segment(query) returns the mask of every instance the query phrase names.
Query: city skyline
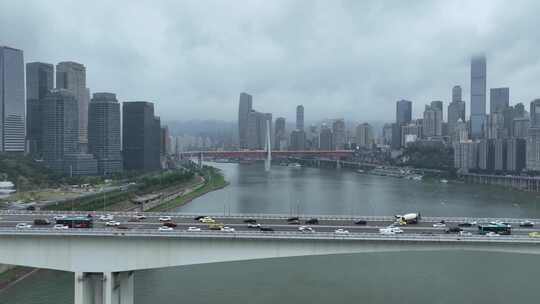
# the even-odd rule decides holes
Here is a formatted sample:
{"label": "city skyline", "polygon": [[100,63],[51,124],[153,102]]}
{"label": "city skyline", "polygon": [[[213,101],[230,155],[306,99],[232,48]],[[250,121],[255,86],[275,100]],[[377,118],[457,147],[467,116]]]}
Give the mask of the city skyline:
{"label": "city skyline", "polygon": [[[414,101],[413,116],[419,116],[423,111],[423,105],[431,100],[452,101],[448,88],[456,84],[462,87],[465,102],[470,102],[469,63],[471,53],[485,52],[489,62],[488,87],[510,87],[512,91],[510,103],[527,103],[539,96],[534,87],[540,67],[528,52],[536,42],[534,35],[527,34],[518,38],[510,34],[524,27],[531,28],[539,23],[532,14],[540,4],[533,2],[508,11],[503,3],[494,1],[458,2],[433,2],[402,6],[388,3],[320,3],[310,6],[299,3],[256,3],[244,5],[241,10],[215,10],[197,17],[202,27],[193,19],[201,5],[196,3],[158,4],[139,3],[129,10],[143,12],[151,23],[119,18],[112,27],[108,22],[96,23],[91,28],[77,25],[79,20],[100,20],[103,9],[109,10],[113,20],[119,4],[105,4],[79,11],[75,4],[53,7],[37,2],[32,4],[1,3],[0,18],[8,24],[21,25],[16,27],[0,27],[3,44],[25,50],[25,61],[57,62],[71,60],[83,63],[87,68],[88,87],[98,91],[115,91],[120,101],[138,99],[155,100],[159,107],[159,114],[165,121],[205,116],[210,119],[234,120],[238,92],[245,91],[258,97],[260,108],[267,112],[278,113],[280,108],[301,104],[310,109],[311,119],[343,116],[348,120],[365,120],[369,118],[390,122],[394,100],[405,99]],[[445,20],[445,27],[436,32],[421,26],[435,20]],[[45,44],[31,37],[46,35],[55,36],[55,44]],[[314,25],[317,17],[322,17],[329,30],[318,30]],[[59,30],[43,29],[40,24],[56,23]],[[419,18],[414,12],[420,8],[431,13]],[[415,37],[415,44],[402,43],[410,34]],[[295,27],[295,39],[282,30]],[[293,23],[276,24],[271,21],[282,19]],[[291,122],[295,114],[282,113]],[[340,58],[329,65],[328,56]],[[367,31],[361,30],[365,23],[372,24]],[[365,18],[351,18],[361,11]],[[400,30],[402,21],[410,25]],[[246,42],[238,41],[238,37],[247,37]]]}

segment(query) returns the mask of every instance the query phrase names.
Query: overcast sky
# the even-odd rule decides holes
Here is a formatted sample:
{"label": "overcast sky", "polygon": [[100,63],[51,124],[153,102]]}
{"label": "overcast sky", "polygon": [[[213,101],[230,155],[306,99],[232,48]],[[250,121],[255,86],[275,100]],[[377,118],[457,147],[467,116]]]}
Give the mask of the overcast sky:
{"label": "overcast sky", "polygon": [[306,120],[340,117],[355,121],[395,120],[395,101],[401,98],[412,100],[414,116],[421,115],[425,104],[433,100],[444,100],[445,116],[453,85],[461,84],[469,113],[469,61],[472,54],[483,52],[487,55],[487,87],[510,86],[511,103],[528,102],[540,95],[540,1],[380,1],[268,1],[199,1],[11,1],[0,1],[0,43],[25,50],[25,62],[38,61],[54,63],[67,60],[81,62],[87,66],[87,83],[92,92],[107,91],[117,93],[119,100],[146,100],[155,102],[158,114],[165,120],[210,119],[237,120],[238,94],[243,90],[253,95],[255,109],[292,119],[296,104],[304,104]]}

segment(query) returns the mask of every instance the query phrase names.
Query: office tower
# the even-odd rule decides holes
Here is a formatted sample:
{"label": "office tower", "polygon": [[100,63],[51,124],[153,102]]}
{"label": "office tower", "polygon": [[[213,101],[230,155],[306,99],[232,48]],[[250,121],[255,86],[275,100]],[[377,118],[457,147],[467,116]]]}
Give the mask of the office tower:
{"label": "office tower", "polygon": [[522,138],[512,138],[507,140],[507,171],[518,173],[522,171],[525,167],[526,159],[526,140]]}
{"label": "office tower", "polygon": [[433,101],[430,105],[426,105],[424,113],[423,122],[423,129],[422,129],[424,137],[431,137],[442,136],[442,101]]}
{"label": "office tower", "polygon": [[334,150],[343,150],[345,147],[346,140],[345,121],[342,119],[335,119],[332,125],[332,132],[333,136],[332,138],[334,146]]}
{"label": "office tower", "polygon": [[24,62],[22,50],[0,45],[0,152],[25,152],[25,90]]}
{"label": "office tower", "polygon": [[304,130],[304,109],[303,105],[298,105],[296,109],[296,129],[299,130]]}
{"label": "office tower", "polygon": [[140,101],[133,101],[131,102],[124,102],[122,106],[122,142],[123,150],[124,170],[150,171],[159,169],[159,128],[156,135],[156,120],[154,114],[154,104],[150,102]]}
{"label": "office tower", "polygon": [[162,156],[168,155],[170,153],[171,149],[171,141],[170,132],[168,126],[163,126],[162,128],[161,126],[160,141],[160,152]]}
{"label": "office tower", "polygon": [[41,155],[41,118],[40,101],[54,88],[54,65],[46,63],[36,62],[26,63],[26,98],[27,102],[26,109],[26,130],[29,153],[34,156],[38,156]]}
{"label": "office tower", "polygon": [[483,137],[483,130],[485,121],[486,109],[486,57],[482,55],[480,56],[476,56],[471,59],[471,105],[470,118],[471,138],[475,139]]}
{"label": "office tower", "polygon": [[401,126],[405,125],[411,122],[412,118],[412,102],[407,100],[398,100],[396,103],[396,126],[392,127],[394,128],[392,132],[393,136],[392,143],[393,141],[392,149],[400,149],[402,140],[401,137]]}
{"label": "office tower", "polygon": [[58,63],[56,67],[56,87],[59,89],[65,89],[71,91],[78,103],[79,113],[78,112],[79,128],[79,142],[84,149],[88,142],[87,134],[88,116],[89,91],[86,86],[86,69],[84,65],[76,62],[67,61]]}
{"label": "office tower", "polygon": [[494,146],[495,150],[494,159],[495,159],[494,163],[494,167],[495,171],[506,171],[507,167],[507,143],[506,139],[502,139],[500,138],[494,140]]}
{"label": "office tower", "polygon": [[296,151],[300,151],[305,150],[306,142],[306,134],[304,130],[300,130],[296,129],[298,130],[293,130],[290,135],[290,143],[289,150]]}
{"label": "office tower", "polygon": [[401,126],[397,123],[392,123],[391,125],[392,129],[391,130],[391,145],[390,143],[391,149],[395,150],[400,149],[402,141],[402,137],[401,135],[402,131],[401,130]]}
{"label": "office tower", "polygon": [[414,142],[422,138],[423,134],[423,128],[422,123],[417,120],[410,123],[401,127],[401,140],[402,138],[401,146],[405,146],[409,143]]}
{"label": "office tower", "polygon": [[505,87],[501,88],[491,88],[490,91],[490,114],[500,112],[509,107],[509,88]]}
{"label": "office tower", "polygon": [[359,124],[356,128],[356,133],[355,140],[356,138],[356,143],[359,147],[366,148],[371,148],[371,147],[373,143],[373,130],[370,124],[366,123],[361,123],[363,124]]}
{"label": "office tower", "polygon": [[529,118],[523,117],[519,117],[521,118],[515,118],[512,122],[512,137],[515,138],[520,138],[524,139],[527,137],[529,126],[530,128],[530,122]]}
{"label": "office tower", "polygon": [[540,99],[536,99],[530,103],[530,126],[528,130],[527,142],[526,149],[527,149],[526,156],[526,168],[531,171],[540,171]]}
{"label": "office tower", "polygon": [[515,118],[519,118],[526,117],[528,113],[527,112],[525,109],[525,108],[524,104],[520,102],[515,105],[514,106],[514,112]]}
{"label": "office tower", "polygon": [[[153,120],[152,131],[152,149],[151,156],[152,154],[151,160],[153,161],[152,166],[153,168],[160,169],[162,168],[161,161],[161,126],[160,117],[158,116],[154,116]],[[210,147],[211,143],[206,146]]]}
{"label": "office tower", "polygon": [[319,145],[319,136],[318,129],[316,125],[313,125],[309,126],[308,131],[306,135],[306,149],[314,150],[318,149]]}
{"label": "office tower", "polygon": [[504,127],[504,116],[502,112],[496,112],[485,116],[486,120],[485,124],[484,133],[486,138],[493,139],[506,138],[507,133]]}
{"label": "office tower", "polygon": [[269,121],[270,128],[271,140],[273,139],[272,130],[272,113],[263,113],[255,111],[251,111],[248,115],[247,124],[247,148],[253,150],[262,150],[266,148],[266,131],[267,125],[266,121]]}
{"label": "office tower", "polygon": [[457,142],[453,144],[454,150],[454,167],[458,169],[459,172],[466,173],[473,169],[478,169],[478,142],[468,141],[463,142]]}
{"label": "office tower", "polygon": [[240,149],[248,149],[248,117],[252,110],[252,96],[246,93],[242,92],[240,95],[239,100],[238,124],[239,144]]}
{"label": "office tower", "polygon": [[452,88],[452,102],[461,102],[462,100],[462,90],[461,86],[457,85]]}
{"label": "office tower", "polygon": [[275,128],[274,139],[275,141],[273,149],[274,150],[282,151],[287,149],[286,125],[286,121],[284,117],[280,117],[275,120]]}
{"label": "office tower", "polygon": [[42,126],[42,153],[45,164],[52,169],[58,172],[62,172],[71,176],[78,175],[95,175],[97,172],[97,163],[93,156],[88,154],[79,152],[79,138],[78,103],[71,92],[63,89],[52,90],[41,100]]}
{"label": "office tower", "polygon": [[88,152],[94,155],[97,160],[98,173],[101,175],[107,175],[122,172],[123,168],[123,163],[121,153],[120,109],[120,105],[117,100],[115,94],[111,93],[94,93],[91,101],[89,105],[88,144]]}
{"label": "office tower", "polygon": [[332,130],[325,124],[323,124],[320,131],[319,136],[319,150],[323,151],[327,151],[334,150],[335,145],[334,145],[333,141],[333,137]]}
{"label": "office tower", "polygon": [[495,140],[491,139],[482,139],[478,141],[478,169],[488,172],[492,172],[495,167]]}

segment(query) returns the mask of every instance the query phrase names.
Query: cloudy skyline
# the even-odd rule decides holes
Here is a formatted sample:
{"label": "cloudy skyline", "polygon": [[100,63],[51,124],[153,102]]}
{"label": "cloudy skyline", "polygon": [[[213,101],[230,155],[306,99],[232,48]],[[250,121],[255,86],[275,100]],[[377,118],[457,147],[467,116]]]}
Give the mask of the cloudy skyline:
{"label": "cloudy skyline", "polygon": [[413,116],[420,116],[425,105],[433,100],[443,100],[446,108],[450,99],[452,86],[461,84],[469,115],[470,58],[472,54],[485,53],[487,57],[487,89],[495,87],[509,86],[511,103],[526,103],[539,96],[540,61],[537,52],[540,43],[536,32],[540,25],[536,12],[540,11],[540,1],[255,1],[100,1],[89,2],[71,1],[5,1],[0,2],[0,44],[23,49],[26,62],[37,61],[56,63],[69,60],[83,63],[87,68],[87,84],[92,93],[106,91],[117,93],[119,101],[146,100],[155,102],[158,114],[165,120],[216,119],[231,121],[237,120],[238,94],[243,91],[254,95],[254,108],[293,120],[296,104],[304,104],[307,121],[337,117],[358,121],[395,120],[395,101],[402,98],[413,101]]}

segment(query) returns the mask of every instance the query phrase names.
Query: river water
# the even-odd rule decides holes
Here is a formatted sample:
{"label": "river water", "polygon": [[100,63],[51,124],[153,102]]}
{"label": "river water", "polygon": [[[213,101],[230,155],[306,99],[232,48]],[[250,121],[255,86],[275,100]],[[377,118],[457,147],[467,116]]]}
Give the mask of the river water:
{"label": "river water", "polygon": [[[306,303],[313,304],[333,302],[382,303],[532,303],[538,302],[537,281],[540,274],[540,265],[537,257],[527,255],[449,251],[445,252],[410,252],[288,258],[200,265],[137,272],[135,279],[135,304],[206,303]],[[214,164],[223,170],[230,185],[224,189],[207,194],[176,210],[180,212],[199,213],[272,213],[303,214],[388,215],[418,210],[425,216],[540,217],[539,195],[499,189],[494,187],[453,183],[443,184],[436,180],[420,182],[359,174],[352,171],[303,168],[273,167],[271,172],[264,172],[263,165]],[[73,300],[73,274],[55,271],[42,271],[0,295],[0,304],[71,304]]]}

